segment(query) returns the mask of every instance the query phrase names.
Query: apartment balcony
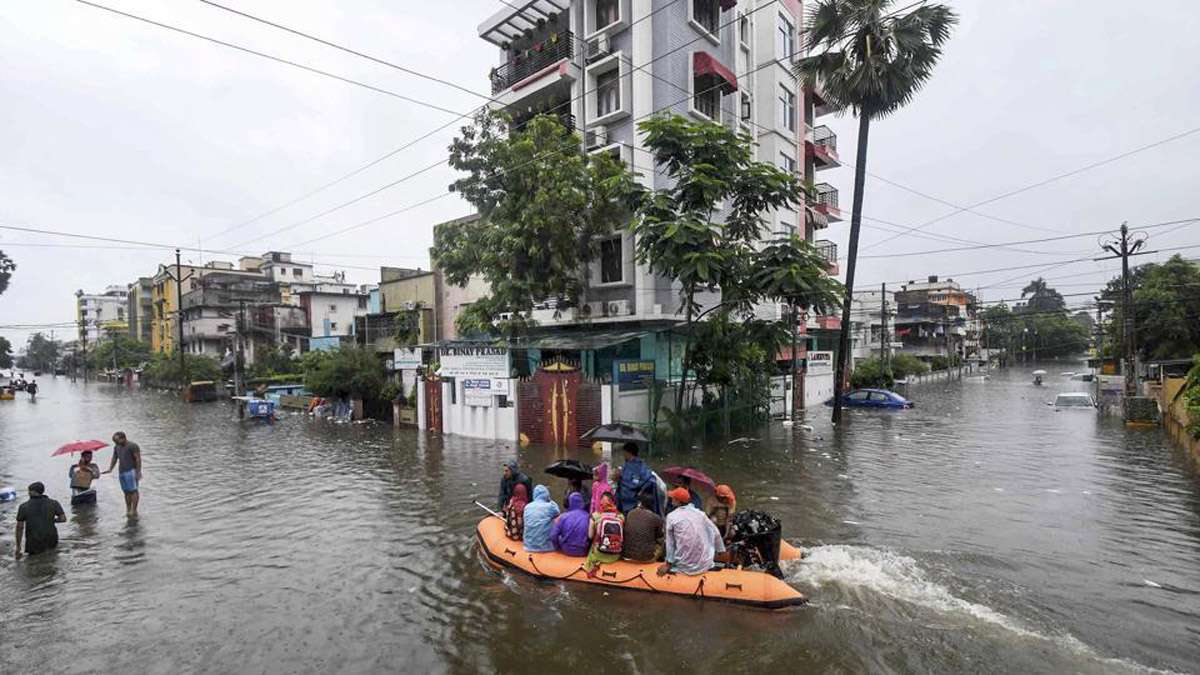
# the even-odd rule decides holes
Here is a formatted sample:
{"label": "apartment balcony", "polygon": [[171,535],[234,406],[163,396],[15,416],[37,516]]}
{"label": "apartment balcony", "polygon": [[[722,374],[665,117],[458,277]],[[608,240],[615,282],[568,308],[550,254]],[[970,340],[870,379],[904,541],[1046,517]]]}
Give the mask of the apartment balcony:
{"label": "apartment balcony", "polygon": [[817,196],[816,203],[812,206],[816,212],[826,217],[829,222],[841,222],[842,218],[838,202],[838,189],[826,183],[820,183],[815,186]]}
{"label": "apartment balcony", "polygon": [[823,125],[812,129],[805,139],[805,148],[806,156],[814,161],[814,169],[818,170],[841,167],[841,163],[837,151],[837,135],[828,127]]}
{"label": "apartment balcony", "polygon": [[825,268],[828,275],[833,276],[838,275],[840,271],[838,263],[838,248],[836,243],[826,240],[818,240],[814,242],[815,248],[825,262]]}
{"label": "apartment balcony", "polygon": [[[576,130],[576,120],[574,115],[567,112],[562,112],[553,115],[568,131],[573,132]],[[521,130],[538,114],[529,114],[522,117],[514,119],[512,126],[514,129]],[[560,103],[552,103],[548,110],[562,109],[569,110],[570,100]]]}
{"label": "apartment balcony", "polygon": [[822,86],[819,84],[815,87],[805,87],[804,91],[812,106],[814,117],[818,117],[836,112],[840,109],[831,103],[824,95]]}
{"label": "apartment balcony", "polygon": [[481,38],[499,47],[503,48],[548,25],[553,25],[563,20],[570,6],[570,0],[506,0],[498,11],[478,26],[478,33]]}

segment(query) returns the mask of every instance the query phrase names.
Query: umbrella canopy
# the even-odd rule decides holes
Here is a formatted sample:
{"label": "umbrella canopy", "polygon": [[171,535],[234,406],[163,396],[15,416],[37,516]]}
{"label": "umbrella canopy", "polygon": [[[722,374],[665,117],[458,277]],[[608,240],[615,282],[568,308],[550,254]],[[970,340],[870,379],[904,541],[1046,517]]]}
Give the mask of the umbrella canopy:
{"label": "umbrella canopy", "polygon": [[1034,375],[1046,375],[1047,371],[1039,369],[1040,370],[1036,370],[1032,371],[1033,376]]}
{"label": "umbrella canopy", "polygon": [[587,480],[592,478],[592,466],[573,459],[562,459],[556,461],[545,469],[545,473],[554,476],[567,479],[573,479]]}
{"label": "umbrella canopy", "polygon": [[97,440],[85,440],[81,441],[77,441],[65,444],[52,453],[52,457],[92,450],[92,451],[107,447],[107,443]]}
{"label": "umbrella canopy", "polygon": [[581,440],[592,441],[602,441],[618,443],[632,442],[642,444],[647,444],[649,440],[645,433],[631,425],[615,423],[602,425],[590,429],[581,436]]}
{"label": "umbrella canopy", "polygon": [[702,472],[691,467],[672,466],[665,469],[660,474],[669,481],[673,481],[679,477],[685,477],[690,479],[693,485],[700,484],[706,486],[711,490],[715,490],[715,481]]}

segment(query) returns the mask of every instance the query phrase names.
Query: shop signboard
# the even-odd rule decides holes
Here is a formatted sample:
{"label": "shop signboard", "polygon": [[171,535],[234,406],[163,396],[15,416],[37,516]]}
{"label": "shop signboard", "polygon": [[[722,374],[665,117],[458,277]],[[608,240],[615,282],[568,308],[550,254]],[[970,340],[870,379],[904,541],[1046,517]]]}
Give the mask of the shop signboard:
{"label": "shop signboard", "polygon": [[618,386],[618,390],[622,391],[646,389],[650,387],[654,381],[656,364],[654,360],[614,360],[613,365],[613,382]]}
{"label": "shop signboard", "polygon": [[439,349],[439,376],[446,378],[483,379],[505,379],[510,377],[509,351],[506,347],[474,346],[470,347],[443,347]]}
{"label": "shop signboard", "polygon": [[422,364],[422,359],[421,350],[414,348],[395,348],[393,351],[393,370],[417,370]]}

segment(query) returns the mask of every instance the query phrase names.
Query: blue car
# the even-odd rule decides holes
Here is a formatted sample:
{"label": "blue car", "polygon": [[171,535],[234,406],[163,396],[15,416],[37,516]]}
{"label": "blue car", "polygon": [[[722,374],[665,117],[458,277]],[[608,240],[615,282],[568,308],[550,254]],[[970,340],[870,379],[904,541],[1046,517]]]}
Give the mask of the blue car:
{"label": "blue car", "polygon": [[[902,409],[912,408],[914,404],[897,393],[882,389],[875,389],[858,389],[843,395],[843,406],[848,407]],[[833,402],[832,398],[824,403],[831,407]]]}

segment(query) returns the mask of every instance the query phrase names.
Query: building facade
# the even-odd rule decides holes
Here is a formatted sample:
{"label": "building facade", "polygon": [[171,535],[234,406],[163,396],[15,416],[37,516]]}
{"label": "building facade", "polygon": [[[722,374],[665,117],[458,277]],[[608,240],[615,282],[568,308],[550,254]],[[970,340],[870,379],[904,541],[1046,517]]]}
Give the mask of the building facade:
{"label": "building facade", "polygon": [[76,291],[76,317],[78,338],[82,341],[94,342],[112,333],[129,331],[128,303],[129,291],[125,286],[109,286],[100,294],[88,294],[81,290]]}
{"label": "building facade", "polygon": [[309,349],[335,349],[347,338],[354,335],[356,317],[367,315],[369,296],[356,293],[306,291],[299,293],[299,307],[306,313],[310,338]]}
{"label": "building facade", "polygon": [[897,314],[895,321],[895,334],[902,346],[901,351],[922,358],[957,356],[964,359],[975,359],[979,353],[978,326],[976,315],[977,298],[952,279],[941,280],[935,275],[930,275],[925,282],[908,281],[895,295]]}
{"label": "building facade", "polygon": [[127,313],[129,336],[135,340],[150,343],[153,323],[153,299],[152,295],[153,279],[149,277],[141,277],[129,285]]}

